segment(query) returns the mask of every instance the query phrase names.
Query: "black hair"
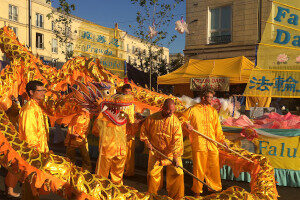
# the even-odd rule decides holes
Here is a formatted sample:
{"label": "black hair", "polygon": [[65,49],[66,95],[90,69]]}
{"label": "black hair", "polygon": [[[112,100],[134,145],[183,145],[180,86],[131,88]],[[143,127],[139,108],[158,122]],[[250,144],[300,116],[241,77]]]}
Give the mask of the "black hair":
{"label": "black hair", "polygon": [[164,109],[168,104],[174,104],[175,106],[175,101],[173,99],[169,98],[165,100],[163,104]]}
{"label": "black hair", "polygon": [[33,81],[29,81],[26,85],[26,91],[29,96],[30,97],[31,97],[30,92],[31,90],[34,91],[37,89],[37,86],[44,86],[44,84],[40,81],[35,80]]}
{"label": "black hair", "polygon": [[132,89],[132,88],[130,84],[126,84],[122,86],[122,91],[126,90],[127,89],[133,90]]}
{"label": "black hair", "polygon": [[201,97],[201,98],[206,96],[210,93],[214,95],[215,95],[215,91],[213,89],[209,88],[205,88],[204,90],[200,92],[199,97]]}

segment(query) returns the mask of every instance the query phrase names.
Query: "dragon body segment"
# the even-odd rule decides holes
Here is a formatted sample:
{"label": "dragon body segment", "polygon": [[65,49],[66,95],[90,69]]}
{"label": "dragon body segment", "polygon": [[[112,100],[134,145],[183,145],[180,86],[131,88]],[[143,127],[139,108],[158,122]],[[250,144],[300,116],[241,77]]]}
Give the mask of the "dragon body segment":
{"label": "dragon body segment", "polygon": [[[31,80],[41,80],[49,92],[45,104],[46,110],[55,120],[70,118],[82,108],[86,108],[97,115],[104,106],[108,107],[106,113],[117,121],[111,121],[117,125],[123,123],[121,113],[116,115],[115,108],[130,105],[133,100],[125,95],[114,95],[115,89],[123,84],[123,80],[107,71],[100,65],[98,60],[81,57],[74,58],[66,62],[62,69],[58,70],[52,67],[45,65],[37,58],[23,45],[17,39],[13,32],[7,27],[0,29],[0,48],[12,62],[1,71],[0,82],[0,164],[15,174],[19,176],[22,181],[29,179],[33,190],[39,193],[54,192],[68,199],[171,199],[168,197],[139,192],[133,188],[121,185],[115,185],[107,179],[102,179],[74,165],[66,158],[50,152],[46,154],[40,153],[33,149],[29,148],[25,142],[19,140],[18,133],[4,112],[12,105],[11,96],[16,97],[25,93],[25,84]],[[222,192],[199,198],[197,199],[277,199],[277,193],[274,176],[274,171],[266,157],[254,154],[230,144],[231,148],[255,162],[252,164],[225,151],[220,151],[220,159],[221,165],[225,164],[231,166],[236,176],[241,172],[249,172],[251,176],[251,194],[240,187],[232,187]],[[133,89],[134,103],[141,107],[147,107],[154,111],[158,110],[166,98],[174,98],[178,112],[184,110],[184,105],[177,98],[154,92],[130,83]],[[68,89],[72,91],[65,95],[60,94]],[[185,197],[185,199],[196,199],[193,197]]]}

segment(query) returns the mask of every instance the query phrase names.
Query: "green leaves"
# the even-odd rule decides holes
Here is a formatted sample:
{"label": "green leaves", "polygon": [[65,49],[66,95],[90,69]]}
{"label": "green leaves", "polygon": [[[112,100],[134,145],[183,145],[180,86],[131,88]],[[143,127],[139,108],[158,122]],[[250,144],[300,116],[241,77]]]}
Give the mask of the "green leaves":
{"label": "green leaves", "polygon": [[[128,25],[133,31],[136,36],[147,46],[147,53],[142,53],[145,52],[140,50],[135,53],[138,63],[135,59],[135,61],[131,63],[137,68],[144,71],[160,75],[164,74],[168,72],[170,67],[167,63],[167,61],[165,58],[163,47],[161,47],[165,42],[168,44],[172,43],[177,37],[176,35],[171,35],[168,31],[170,24],[174,18],[174,10],[179,3],[183,2],[183,0],[168,0],[170,1],[162,0],[130,0],[132,4],[139,6],[136,15],[136,21],[137,25]],[[150,38],[149,30],[149,26],[157,31],[157,36]]]}
{"label": "green leaves", "polygon": [[[174,19],[174,15],[173,11],[177,5],[184,0],[173,0],[169,1],[161,0],[130,0],[132,4],[136,4],[139,8],[136,14],[136,18],[137,26],[129,25],[129,27],[133,29],[134,34],[142,40],[155,45],[161,45],[167,40],[168,44],[174,41],[176,37],[170,35],[167,30],[169,25],[172,21]],[[158,33],[156,37],[152,39],[149,36],[149,26],[155,29]]]}
{"label": "green leaves", "polygon": [[[55,11],[50,12],[52,13],[47,14],[47,17],[49,20],[52,19],[52,30],[59,42],[59,46],[61,47],[63,55],[64,54],[65,54],[66,60],[73,56],[73,52],[69,50],[70,45],[72,45],[72,39],[73,41],[72,34],[72,30],[71,23],[72,25],[72,20],[70,16],[71,12],[75,10],[75,4],[72,4],[68,2],[71,0],[57,0],[58,2],[58,6]],[[47,3],[51,3],[56,1],[55,0],[46,0]]]}

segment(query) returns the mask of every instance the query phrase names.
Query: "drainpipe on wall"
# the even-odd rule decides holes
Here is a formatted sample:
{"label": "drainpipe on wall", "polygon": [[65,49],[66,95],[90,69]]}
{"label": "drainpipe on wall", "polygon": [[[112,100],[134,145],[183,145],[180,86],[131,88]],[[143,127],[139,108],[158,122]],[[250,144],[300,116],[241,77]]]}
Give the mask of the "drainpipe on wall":
{"label": "drainpipe on wall", "polygon": [[261,24],[262,16],[262,0],[259,0],[258,9],[258,43],[262,42],[261,41],[261,30],[262,26]]}
{"label": "drainpipe on wall", "polygon": [[31,25],[32,27],[31,23],[31,19],[32,17],[31,13],[31,9],[32,5],[31,4],[31,0],[28,0],[28,34],[29,32],[28,41],[28,45],[32,50],[32,32]]}
{"label": "drainpipe on wall", "polygon": [[258,24],[258,35],[257,42],[255,50],[255,68],[257,65],[257,55],[259,43],[261,42],[261,32],[262,24],[261,26],[262,14],[262,0],[258,0],[258,8],[257,12]]}

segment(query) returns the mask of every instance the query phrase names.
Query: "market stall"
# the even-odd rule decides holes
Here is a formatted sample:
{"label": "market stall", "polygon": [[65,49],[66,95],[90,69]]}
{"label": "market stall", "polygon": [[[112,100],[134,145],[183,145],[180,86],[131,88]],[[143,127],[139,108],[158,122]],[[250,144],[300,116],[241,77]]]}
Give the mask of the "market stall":
{"label": "market stall", "polygon": [[193,96],[192,92],[190,88],[191,79],[198,78],[217,78],[224,77],[229,79],[229,84],[238,84],[247,83],[250,75],[255,65],[250,60],[243,56],[239,57],[229,58],[223,59],[207,60],[203,60],[191,59],[178,69],[168,74],[158,77],[158,84],[174,85],[174,94],[180,96],[184,95],[192,97]]}

